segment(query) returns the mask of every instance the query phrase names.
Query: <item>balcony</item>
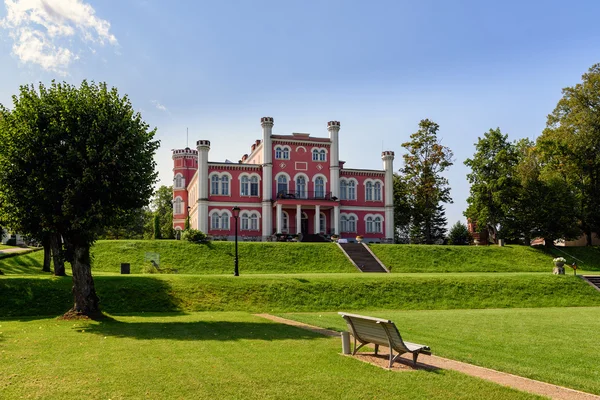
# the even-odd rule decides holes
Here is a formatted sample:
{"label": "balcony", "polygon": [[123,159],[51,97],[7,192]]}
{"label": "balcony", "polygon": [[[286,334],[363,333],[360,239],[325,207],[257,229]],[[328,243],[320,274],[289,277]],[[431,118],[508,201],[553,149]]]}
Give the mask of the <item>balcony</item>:
{"label": "balcony", "polygon": [[277,199],[290,199],[313,200],[337,201],[340,200],[336,197],[331,195],[331,192],[317,191],[279,191],[276,196]]}

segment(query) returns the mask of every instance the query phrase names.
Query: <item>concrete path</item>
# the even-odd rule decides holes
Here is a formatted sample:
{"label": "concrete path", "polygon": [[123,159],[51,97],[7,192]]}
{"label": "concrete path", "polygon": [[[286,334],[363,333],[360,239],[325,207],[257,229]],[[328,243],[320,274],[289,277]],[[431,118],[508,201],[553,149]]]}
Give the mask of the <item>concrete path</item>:
{"label": "concrete path", "polygon": [[8,254],[15,253],[26,252],[34,250],[33,248],[28,248],[14,247],[16,248],[0,249],[0,255],[3,254]]}
{"label": "concrete path", "polygon": [[[401,357],[400,363],[396,362],[391,369],[396,371],[419,369],[444,369],[457,371],[519,390],[549,397],[553,399],[576,400],[600,400],[599,396],[551,384],[514,375],[457,361],[435,356],[420,355],[417,367],[412,367],[412,356],[408,358]],[[266,314],[257,314],[257,316],[281,323],[305,329],[328,336],[339,337],[341,333],[334,331]],[[375,356],[373,353],[359,354],[355,358],[387,369],[388,357],[384,355]],[[389,349],[381,348],[380,353],[389,353]]]}

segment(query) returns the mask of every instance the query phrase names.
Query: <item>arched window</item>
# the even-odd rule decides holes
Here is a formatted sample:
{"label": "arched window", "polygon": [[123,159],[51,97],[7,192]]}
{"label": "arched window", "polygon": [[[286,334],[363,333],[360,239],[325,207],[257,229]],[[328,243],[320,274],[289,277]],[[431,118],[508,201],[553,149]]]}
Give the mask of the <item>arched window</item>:
{"label": "arched window", "polygon": [[302,198],[306,198],[306,181],[305,177],[301,176],[300,176],[296,178],[296,193],[297,197]]}
{"label": "arched window", "polygon": [[249,214],[246,212],[245,212],[241,214],[241,225],[240,229],[243,230],[249,230]]}
{"label": "arched window", "polygon": [[221,217],[221,229],[225,230],[229,230],[229,224],[230,218],[228,213],[224,211]]}
{"label": "arched window", "polygon": [[376,182],[373,187],[373,193],[375,202],[376,201],[381,201],[381,183],[377,182]]}
{"label": "arched window", "polygon": [[218,230],[220,227],[220,217],[215,211],[212,215],[211,213],[211,229],[214,230]]}
{"label": "arched window", "polygon": [[373,223],[373,232],[381,233],[382,231],[382,221],[381,217],[378,216],[374,218]]}
{"label": "arched window", "polygon": [[356,232],[356,218],[352,215],[348,217],[348,232]]}
{"label": "arched window", "polygon": [[211,178],[211,195],[218,195],[219,193],[219,182],[220,180],[218,175],[213,175]]}
{"label": "arched window", "polygon": [[340,218],[340,231],[343,232],[348,232],[348,219],[346,215],[342,215]]}
{"label": "arched window", "polygon": [[319,159],[319,150],[317,149],[313,149],[312,152],[312,160],[314,161],[318,161]]}
{"label": "arched window", "polygon": [[287,178],[285,175],[280,175],[277,180],[277,193],[280,194],[287,194],[288,189],[288,185]]}
{"label": "arched window", "polygon": [[247,176],[243,176],[241,179],[241,185],[240,192],[241,196],[249,196],[250,194],[249,179]]}
{"label": "arched window", "polygon": [[184,182],[183,175],[179,173],[175,176],[175,178],[174,185],[176,189],[180,189],[184,188]]}
{"label": "arched window", "polygon": [[325,190],[324,179],[321,177],[317,177],[315,180],[315,198],[324,198],[325,196]]}
{"label": "arched window", "polygon": [[356,200],[356,185],[355,181],[351,180],[349,181],[348,182],[348,194],[347,199],[350,200]]}
{"label": "arched window", "polygon": [[372,201],[373,199],[373,186],[372,182],[367,182],[366,185],[366,191],[365,195],[366,197],[366,201]]}
{"label": "arched window", "polygon": [[284,147],[283,150],[283,159],[289,159],[289,149],[288,147]]}
{"label": "arched window", "polygon": [[250,218],[250,230],[258,230],[258,217],[256,214],[252,214]]}
{"label": "arched window", "polygon": [[259,194],[259,190],[258,177],[254,176],[250,178],[250,196],[258,196]]}
{"label": "arched window", "polygon": [[229,178],[227,175],[223,175],[221,178],[222,186],[221,195],[228,196],[229,194]]}
{"label": "arched window", "polygon": [[344,179],[340,181],[340,198],[341,200],[345,200],[348,198],[347,191],[348,184],[346,180]]}
{"label": "arched window", "polygon": [[370,215],[366,220],[366,232],[369,233],[374,232],[373,229],[373,219]]}
{"label": "arched window", "polygon": [[321,233],[325,233],[326,231],[326,217],[324,213],[320,213],[319,224],[319,230]]}
{"label": "arched window", "polygon": [[174,202],[174,206],[173,213],[176,215],[183,214],[183,202],[181,198],[179,197],[177,197]]}
{"label": "arched window", "polygon": [[326,161],[326,151],[325,149],[321,149],[319,153],[319,161]]}
{"label": "arched window", "polygon": [[279,146],[278,145],[275,149],[275,158],[277,159],[281,159],[282,157],[282,148]]}

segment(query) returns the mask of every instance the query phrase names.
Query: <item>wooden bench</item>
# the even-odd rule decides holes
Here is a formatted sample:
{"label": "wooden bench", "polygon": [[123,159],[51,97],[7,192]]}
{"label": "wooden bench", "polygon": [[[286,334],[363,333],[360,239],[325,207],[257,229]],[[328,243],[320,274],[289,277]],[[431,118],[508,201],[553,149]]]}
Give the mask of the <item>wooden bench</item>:
{"label": "wooden bench", "polygon": [[[403,340],[395,324],[389,320],[341,312],[338,312],[346,321],[349,330],[354,338],[354,348],[353,355],[355,355],[360,348],[370,343],[375,345],[375,354],[377,354],[380,345],[389,347],[390,351],[389,360],[389,367],[390,369],[400,355],[410,352],[413,356],[413,364],[416,365],[419,354],[431,355],[431,351],[429,347],[424,345],[407,342]],[[394,350],[399,354],[393,356]],[[361,343],[357,348],[357,342]]]}

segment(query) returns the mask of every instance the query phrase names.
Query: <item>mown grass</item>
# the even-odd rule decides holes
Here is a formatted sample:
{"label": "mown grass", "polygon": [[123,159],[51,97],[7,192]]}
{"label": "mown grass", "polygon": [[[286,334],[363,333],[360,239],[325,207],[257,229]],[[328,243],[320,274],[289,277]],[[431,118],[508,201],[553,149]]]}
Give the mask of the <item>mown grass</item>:
{"label": "mown grass", "polygon": [[[429,345],[435,355],[441,356],[523,376],[600,395],[600,372],[597,355],[597,333],[600,329],[600,307],[588,308],[566,308],[421,311],[385,311],[369,312],[368,315],[390,319],[396,323],[401,333],[406,340]],[[347,330],[345,323],[337,313],[319,313],[315,314],[284,314],[283,317],[335,330]]]}
{"label": "mown grass", "polygon": [[[541,249],[524,246],[510,245],[502,247],[496,246],[452,246],[432,245],[428,246],[422,245],[370,245],[371,249],[384,264],[394,272],[503,272],[521,272],[530,271],[544,272],[553,271],[552,257]],[[596,265],[586,263],[585,268],[590,267],[594,269]]]}
{"label": "mown grass", "polygon": [[[173,275],[151,276],[99,276],[94,279],[103,310],[112,313],[126,312],[209,311],[237,311],[260,312],[363,310],[491,308],[583,306],[600,306],[600,293],[578,277],[537,274],[441,274],[412,276],[398,275],[332,274],[316,275],[247,275],[238,277],[228,276],[183,276]],[[71,278],[25,277],[3,277],[0,281],[0,316],[43,315],[60,315],[71,307]]]}
{"label": "mown grass", "polygon": [[293,327],[278,324],[243,313],[202,313],[189,315],[155,315],[115,316],[113,320],[95,322],[43,319],[16,321],[0,321],[0,389],[3,399],[115,399],[138,398],[169,399],[383,399],[529,399],[538,397],[451,371],[426,371],[392,372],[340,355],[339,339],[326,337]]}
{"label": "mown grass", "polygon": [[[91,251],[93,258],[93,271],[119,273],[121,263],[130,263],[132,274],[142,273],[144,268],[151,267],[150,258],[158,254],[160,268],[176,270],[180,274],[228,274],[233,272],[234,256],[234,242],[216,242],[208,244],[193,244],[185,241],[165,240],[107,240],[96,242]],[[357,272],[356,268],[348,260],[338,247],[330,243],[253,243],[241,242],[239,246],[239,267],[241,272],[245,274],[323,272],[328,273]],[[0,261],[0,269],[8,274],[40,274],[43,260],[43,252],[36,253]]]}
{"label": "mown grass", "polygon": [[0,250],[3,250],[16,248],[16,246],[10,246],[2,244],[0,244]]}

